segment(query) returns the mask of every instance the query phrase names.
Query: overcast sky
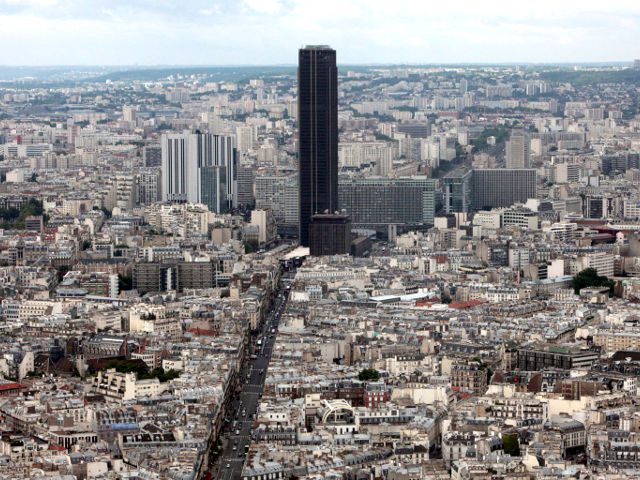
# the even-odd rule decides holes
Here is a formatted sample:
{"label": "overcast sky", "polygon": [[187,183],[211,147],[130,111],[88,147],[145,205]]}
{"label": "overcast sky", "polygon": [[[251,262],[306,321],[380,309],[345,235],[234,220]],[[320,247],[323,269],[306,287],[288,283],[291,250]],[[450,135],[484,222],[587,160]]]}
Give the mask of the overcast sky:
{"label": "overcast sky", "polygon": [[0,0],[0,65],[146,65],[169,64],[200,65],[259,64],[293,64],[297,62],[297,48],[305,44],[329,44],[338,51],[338,63],[445,63],[629,61],[640,56],[640,0],[539,0],[524,2],[513,0],[119,0]]}

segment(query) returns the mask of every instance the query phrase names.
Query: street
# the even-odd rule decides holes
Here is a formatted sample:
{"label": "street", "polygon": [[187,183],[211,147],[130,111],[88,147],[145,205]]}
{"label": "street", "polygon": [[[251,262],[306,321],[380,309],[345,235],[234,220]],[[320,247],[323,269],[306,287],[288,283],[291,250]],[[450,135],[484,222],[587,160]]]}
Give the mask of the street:
{"label": "street", "polygon": [[228,480],[235,479],[240,479],[245,456],[251,442],[252,427],[257,413],[257,409],[263,390],[267,370],[275,340],[281,314],[284,312],[289,292],[288,287],[282,279],[275,293],[275,298],[272,309],[266,314],[263,323],[257,332],[252,335],[248,354],[239,373],[239,378],[242,389],[240,393],[233,401],[225,419],[225,426],[221,440],[222,446],[222,452],[210,469],[211,478]]}

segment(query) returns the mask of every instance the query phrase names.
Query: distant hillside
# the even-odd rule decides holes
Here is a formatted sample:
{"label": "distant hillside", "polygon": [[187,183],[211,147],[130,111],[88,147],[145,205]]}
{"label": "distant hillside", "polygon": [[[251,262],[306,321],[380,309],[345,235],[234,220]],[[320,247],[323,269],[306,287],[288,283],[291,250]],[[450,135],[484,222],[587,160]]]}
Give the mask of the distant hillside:
{"label": "distant hillside", "polygon": [[636,85],[640,85],[640,69],[629,69],[614,71],[584,71],[562,70],[542,72],[539,76],[543,79],[552,82],[570,83],[577,86],[598,84],[605,83],[624,83]]}
{"label": "distant hillside", "polygon": [[204,75],[216,81],[240,81],[252,78],[266,77],[282,75],[292,75],[296,73],[296,67],[292,66],[244,66],[214,67],[210,66],[196,67],[185,67],[177,66],[173,67],[143,68],[133,69],[111,72],[91,79],[91,81],[126,81],[130,80],[153,81],[167,78],[172,75],[188,76],[195,75],[199,76]]}

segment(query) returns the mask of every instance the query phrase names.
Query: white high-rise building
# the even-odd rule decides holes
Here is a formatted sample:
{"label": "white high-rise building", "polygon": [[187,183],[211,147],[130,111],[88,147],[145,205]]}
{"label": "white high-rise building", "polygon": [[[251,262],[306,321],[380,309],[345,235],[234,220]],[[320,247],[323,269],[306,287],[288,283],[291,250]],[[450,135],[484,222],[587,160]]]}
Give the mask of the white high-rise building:
{"label": "white high-rise building", "polygon": [[245,125],[236,127],[237,148],[239,152],[243,153],[253,149],[257,140],[257,127],[254,125]]}
{"label": "white high-rise building", "polygon": [[530,168],[530,150],[529,139],[522,131],[513,131],[509,140],[506,144],[506,168],[511,169],[523,169]]}
{"label": "white high-rise building", "polygon": [[272,241],[277,235],[277,231],[275,219],[273,213],[270,209],[257,209],[251,211],[251,225],[258,227],[259,233],[259,243],[262,244]]}
{"label": "white high-rise building", "polygon": [[298,181],[297,174],[285,175],[287,176],[263,175],[255,176],[255,197],[257,209],[268,209],[272,210],[276,222],[278,226],[287,227],[293,227],[298,225],[299,219],[299,200]]}
{"label": "white high-rise building", "polygon": [[[222,194],[226,201],[226,208],[236,207],[237,201],[237,182],[236,167],[237,157],[234,137],[207,133],[184,133],[182,134],[166,134],[162,136],[162,195],[163,201],[178,202],[201,203],[207,204],[206,198],[210,198],[212,192],[219,192],[219,188],[224,188],[227,194]],[[209,170],[202,167],[223,167],[225,175],[209,175]],[[216,185],[207,185],[211,181],[220,182]]]}
{"label": "white high-rise building", "polygon": [[123,120],[127,122],[135,123],[136,119],[136,112],[137,110],[135,106],[128,106],[124,105],[122,109],[123,116]]}
{"label": "white high-rise building", "polygon": [[162,195],[163,201],[174,202],[187,202],[187,156],[188,142],[185,134],[166,134],[162,136],[161,144],[162,154]]}

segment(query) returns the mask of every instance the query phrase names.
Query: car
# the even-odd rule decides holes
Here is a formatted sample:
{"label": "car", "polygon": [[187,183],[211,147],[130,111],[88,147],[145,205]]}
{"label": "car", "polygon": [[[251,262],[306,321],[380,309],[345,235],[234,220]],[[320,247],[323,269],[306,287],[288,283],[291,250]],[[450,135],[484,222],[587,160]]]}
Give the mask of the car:
{"label": "car", "polygon": [[239,435],[240,434],[240,430],[238,429],[235,430],[235,435]]}
{"label": "car", "polygon": [[230,468],[231,465],[228,463],[226,464],[226,468]]}
{"label": "car", "polygon": [[237,446],[235,444],[232,448],[233,451],[236,451],[237,450]]}

